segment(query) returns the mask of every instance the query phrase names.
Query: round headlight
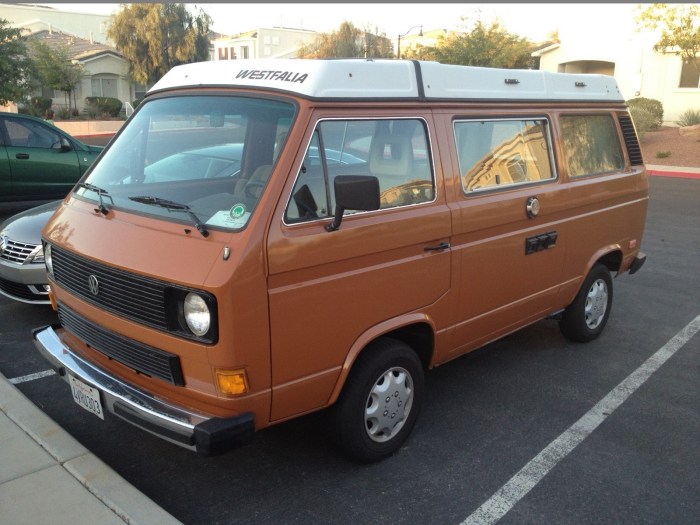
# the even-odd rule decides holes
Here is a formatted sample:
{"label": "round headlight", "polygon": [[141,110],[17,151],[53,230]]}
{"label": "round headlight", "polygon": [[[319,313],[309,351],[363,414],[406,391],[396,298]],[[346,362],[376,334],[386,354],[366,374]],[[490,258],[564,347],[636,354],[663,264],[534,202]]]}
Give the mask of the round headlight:
{"label": "round headlight", "polygon": [[194,293],[188,293],[184,301],[183,309],[184,317],[188,327],[195,335],[200,337],[205,335],[209,330],[211,323],[211,317],[209,309],[206,303],[202,297]]}
{"label": "round headlight", "polygon": [[47,270],[50,276],[54,275],[53,269],[52,258],[52,253],[51,244],[46,243],[44,249],[44,259]]}

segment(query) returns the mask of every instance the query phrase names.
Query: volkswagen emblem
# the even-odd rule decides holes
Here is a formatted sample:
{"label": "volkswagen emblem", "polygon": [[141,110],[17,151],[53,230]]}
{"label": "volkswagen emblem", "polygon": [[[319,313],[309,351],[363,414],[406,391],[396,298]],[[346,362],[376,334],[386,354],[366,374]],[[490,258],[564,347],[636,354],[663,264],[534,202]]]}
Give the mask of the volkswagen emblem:
{"label": "volkswagen emblem", "polygon": [[90,292],[96,297],[99,293],[99,283],[97,277],[94,275],[89,275],[89,281],[88,279]]}

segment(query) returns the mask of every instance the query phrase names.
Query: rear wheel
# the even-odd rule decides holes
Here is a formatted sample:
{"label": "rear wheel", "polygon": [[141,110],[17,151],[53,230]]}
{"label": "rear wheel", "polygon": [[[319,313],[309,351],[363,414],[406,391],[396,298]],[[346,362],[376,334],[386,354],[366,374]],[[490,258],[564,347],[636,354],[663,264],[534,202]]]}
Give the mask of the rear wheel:
{"label": "rear wheel", "polygon": [[560,329],[564,336],[573,341],[580,342],[588,342],[598,337],[603,330],[608,320],[612,306],[613,292],[612,280],[609,270],[603,264],[596,264],[588,275],[575,299],[566,309],[560,322]]}
{"label": "rear wheel", "polygon": [[336,439],[343,450],[350,458],[363,462],[374,462],[393,454],[402,444],[410,433],[416,421],[422,400],[424,387],[424,377],[422,363],[416,354],[407,344],[391,339],[383,339],[374,342],[360,357],[354,366],[339,399],[331,412]]}

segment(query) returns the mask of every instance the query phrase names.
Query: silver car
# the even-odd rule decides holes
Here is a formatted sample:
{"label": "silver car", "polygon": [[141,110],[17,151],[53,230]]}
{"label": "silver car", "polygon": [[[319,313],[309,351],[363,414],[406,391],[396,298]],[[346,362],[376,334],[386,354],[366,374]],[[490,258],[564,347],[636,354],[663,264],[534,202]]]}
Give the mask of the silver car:
{"label": "silver car", "polygon": [[48,283],[41,240],[41,233],[44,227],[60,203],[60,201],[55,201],[22,212],[9,218],[0,225],[0,293],[14,300],[36,304],[49,304],[48,291]]}

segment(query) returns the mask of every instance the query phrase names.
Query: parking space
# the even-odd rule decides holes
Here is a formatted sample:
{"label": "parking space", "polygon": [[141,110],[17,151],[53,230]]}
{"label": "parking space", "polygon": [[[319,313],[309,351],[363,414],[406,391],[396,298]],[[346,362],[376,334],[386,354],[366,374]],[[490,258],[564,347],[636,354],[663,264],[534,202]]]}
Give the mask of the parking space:
{"label": "parking space", "polygon": [[545,320],[427,374],[427,399],[415,430],[401,452],[381,463],[367,466],[349,463],[336,453],[326,436],[324,414],[316,414],[262,431],[251,445],[219,457],[202,458],[147,435],[109,416],[103,422],[72,403],[68,386],[53,373],[31,345],[30,329],[56,321],[48,307],[19,304],[0,297],[0,371],[38,406],[122,476],[183,523],[436,523],[549,523],[695,523],[700,512],[700,457],[696,448],[700,427],[700,325],[700,278],[697,256],[700,252],[700,180],[657,178],[651,179],[650,204],[643,249],[649,257],[641,272],[616,279],[612,317],[602,337],[588,344],[572,344],[561,336],[555,321]]}

